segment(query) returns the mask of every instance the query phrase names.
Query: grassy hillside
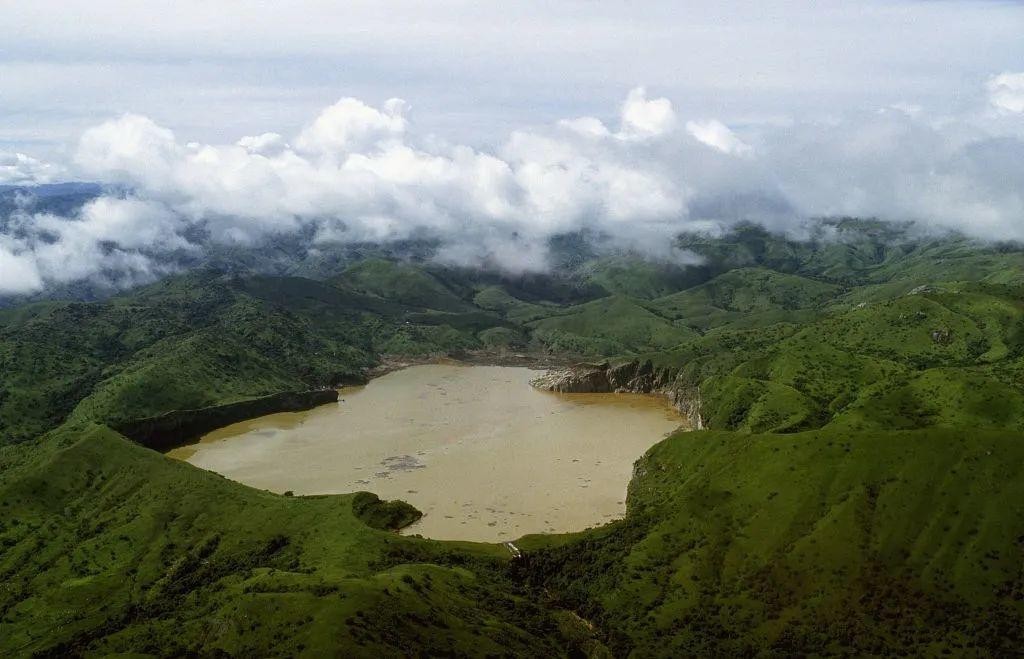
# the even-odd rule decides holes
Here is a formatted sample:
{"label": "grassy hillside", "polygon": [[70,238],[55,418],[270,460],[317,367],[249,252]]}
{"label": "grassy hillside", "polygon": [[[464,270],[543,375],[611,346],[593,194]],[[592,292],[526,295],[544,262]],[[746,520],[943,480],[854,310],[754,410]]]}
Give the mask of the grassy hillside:
{"label": "grassy hillside", "polygon": [[638,463],[625,520],[569,540],[539,536],[522,540],[527,559],[516,566],[523,578],[548,593],[553,605],[572,607],[608,632],[609,646],[615,655],[699,656],[806,655],[1010,656],[1024,644],[1024,568],[1020,559],[1024,513],[1024,436],[1016,433],[944,430],[893,433],[818,432],[782,435],[739,435],[719,432],[681,433],[657,445]]}
{"label": "grassy hillside", "polygon": [[[1009,656],[1022,647],[1024,502],[1024,265],[1021,250],[924,236],[884,223],[843,219],[814,226],[799,240],[747,226],[718,237],[684,236],[678,245],[703,259],[700,266],[682,267],[603,256],[568,238],[556,246],[557,265],[550,274],[514,276],[380,257],[341,260],[325,280],[204,272],[175,277],[101,302],[38,302],[0,312],[0,655],[269,655],[742,656],[756,654]],[[364,494],[293,498],[256,491],[137,446],[110,429],[128,420],[358,380],[385,355],[461,354],[475,350],[557,353],[564,357],[650,360],[674,375],[670,387],[698,407],[708,431],[679,434],[655,446],[638,464],[624,520],[577,535],[525,537],[519,561],[502,546],[443,543],[399,536],[386,530],[415,518],[414,509]]]}
{"label": "grassy hillside", "polygon": [[811,319],[816,315],[814,311],[837,296],[841,289],[837,286],[803,277],[757,268],[742,268],[725,273],[694,287],[651,301],[650,306],[661,314],[700,331],[726,325],[762,325],[789,320],[802,321]]}
{"label": "grassy hillside", "polygon": [[312,389],[360,379],[364,369],[375,364],[382,353],[418,354],[457,351],[479,347],[476,331],[505,323],[498,317],[480,310],[476,318],[460,314],[416,315],[419,307],[320,282],[300,278],[240,277],[207,273],[174,278],[101,303],[40,303],[5,312],[0,331],[0,443],[29,440],[70,417],[114,422],[179,409],[192,409],[285,391]]}
{"label": "grassy hillside", "polygon": [[674,325],[671,321],[648,310],[632,299],[622,296],[612,296],[581,305],[567,308],[554,315],[526,324],[543,342],[559,352],[574,352],[587,354],[620,355],[643,349],[672,347],[697,336],[696,332],[688,328]]}
{"label": "grassy hillside", "polygon": [[0,499],[2,508],[0,570],[6,587],[0,593],[0,654],[11,656],[32,653],[53,655],[131,653],[177,656],[190,653],[250,656],[323,656],[344,648],[347,656],[393,656],[411,653],[551,655],[574,643],[560,634],[551,612],[523,598],[519,588],[499,574],[508,553],[502,547],[444,544],[399,536],[367,526],[356,513],[373,522],[381,505],[372,495],[285,497],[254,490],[138,447],[101,426],[82,426],[57,433],[31,457],[0,470]]}
{"label": "grassy hillside", "polygon": [[411,306],[449,311],[460,311],[468,307],[458,297],[428,273],[413,266],[380,259],[369,259],[350,266],[335,281],[355,290],[377,296],[383,299]]}
{"label": "grassy hillside", "polygon": [[598,257],[586,263],[580,270],[580,276],[611,294],[628,296],[643,299],[653,299],[698,284],[703,279],[703,272],[686,266],[667,262],[653,262],[645,260],[639,256]]}

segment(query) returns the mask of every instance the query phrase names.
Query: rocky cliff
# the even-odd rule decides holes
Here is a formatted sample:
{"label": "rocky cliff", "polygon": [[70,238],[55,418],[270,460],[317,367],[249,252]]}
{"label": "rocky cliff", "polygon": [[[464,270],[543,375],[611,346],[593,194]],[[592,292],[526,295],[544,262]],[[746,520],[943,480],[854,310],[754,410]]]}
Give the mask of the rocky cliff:
{"label": "rocky cliff", "polygon": [[606,362],[595,364],[583,363],[564,369],[552,370],[531,381],[532,386],[543,390],[564,393],[638,393],[666,395],[679,410],[690,419],[696,429],[704,428],[700,409],[701,403],[699,387],[685,385],[678,377],[678,369],[664,366],[656,366],[650,361],[633,360],[616,364]]}
{"label": "rocky cliff", "polygon": [[186,444],[211,430],[244,420],[273,413],[306,410],[322,404],[338,401],[338,392],[333,389],[281,393],[228,404],[199,409],[173,411],[157,416],[129,421],[113,426],[119,433],[146,447],[161,451],[165,451]]}

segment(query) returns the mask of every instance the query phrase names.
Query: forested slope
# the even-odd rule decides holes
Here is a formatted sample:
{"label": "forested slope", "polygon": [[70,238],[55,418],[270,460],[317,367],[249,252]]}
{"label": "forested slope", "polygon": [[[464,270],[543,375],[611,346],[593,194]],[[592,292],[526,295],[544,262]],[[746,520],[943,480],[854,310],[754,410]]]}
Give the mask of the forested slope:
{"label": "forested slope", "polygon": [[[415,258],[342,259],[320,279],[214,270],[181,275],[98,302],[39,301],[0,312],[0,654],[184,654],[392,656],[414,653],[535,656],[584,655],[904,654],[1009,655],[1021,650],[1024,606],[1024,411],[1024,253],[1012,246],[977,245],[955,237],[923,238],[879,222],[840,220],[820,237],[795,241],[747,226],[718,237],[686,236],[679,243],[699,265],[650,264],[635,256],[576,252],[568,241],[549,274],[521,275],[446,267]],[[359,380],[385,357],[474,354],[483,359],[518,354],[647,364],[671,374],[669,389],[689,398],[709,430],[676,434],[639,457],[625,519],[578,535],[525,537],[516,561],[504,547],[426,541],[367,526],[398,526],[415,518],[415,510],[362,495],[290,498],[254,490],[139,447],[111,428],[178,410],[195,410]]]}

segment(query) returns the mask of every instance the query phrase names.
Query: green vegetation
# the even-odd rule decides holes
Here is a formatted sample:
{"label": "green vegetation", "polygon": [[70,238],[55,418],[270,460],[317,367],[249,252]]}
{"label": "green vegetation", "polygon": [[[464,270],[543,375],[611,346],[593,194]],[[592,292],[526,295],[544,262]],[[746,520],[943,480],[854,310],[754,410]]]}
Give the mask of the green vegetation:
{"label": "green vegetation", "polygon": [[[632,256],[598,257],[570,239],[557,245],[554,273],[519,277],[382,258],[340,263],[321,280],[205,272],[174,277],[102,302],[41,302],[0,311],[0,643],[0,654],[307,655],[716,656],[870,654],[1005,656],[1020,652],[1024,607],[1024,253],[1014,248],[975,245],[958,238],[916,238],[901,228],[873,221],[841,220],[814,227],[806,240],[786,239],[746,225],[720,237],[686,236],[679,241],[697,267],[646,263]],[[473,353],[550,352],[583,359],[646,360],[673,373],[669,388],[697,410],[708,430],[678,434],[656,445],[638,464],[624,520],[580,534],[524,537],[519,560],[502,546],[436,542],[392,533],[420,515],[412,507],[364,493],[317,497],[279,496],[245,487],[136,445],[111,428],[177,410],[194,410],[357,381],[383,357]]]}
{"label": "green vegetation", "polygon": [[[575,352],[585,354],[614,355],[627,354],[643,348],[667,348],[677,345],[697,336],[696,332],[685,327],[675,326],[668,320],[646,309],[637,302],[626,297],[616,295],[562,310],[557,314],[527,324],[544,343],[554,345],[557,352]],[[562,344],[571,344],[575,349],[569,350],[556,348]]]}
{"label": "green vegetation", "polygon": [[352,510],[354,515],[364,523],[376,529],[389,530],[399,530],[408,526],[421,518],[422,514],[408,503],[401,501],[382,501],[374,494],[367,492],[362,492],[355,494],[352,503]]}
{"label": "green vegetation", "polygon": [[377,296],[383,299],[417,307],[450,311],[458,311],[466,309],[467,305],[428,273],[409,265],[396,263],[381,259],[368,259],[346,269],[336,280],[341,283],[361,292]]}
{"label": "green vegetation", "polygon": [[360,519],[382,526],[409,521],[408,506],[382,504],[369,494],[289,498],[247,488],[136,446],[100,425],[63,428],[30,452],[4,464],[0,479],[3,594],[0,598],[0,653],[10,657],[34,652],[55,655],[130,653],[180,657],[187,653],[275,656],[335,654],[342,647],[347,655],[515,653],[521,655],[555,654],[572,642],[562,638],[548,611],[524,598],[494,566],[505,560],[505,549],[470,545],[448,546],[373,529]]}
{"label": "green vegetation", "polygon": [[1020,557],[1024,516],[1024,447],[1017,433],[936,430],[877,433],[823,432],[764,435],[705,432],[676,435],[653,448],[639,463],[630,491],[628,519],[566,541],[539,536],[522,540],[525,559],[515,565],[516,575],[554,595],[551,605],[573,609],[608,631],[608,646],[617,657],[633,651],[664,656],[835,655],[1007,656],[1018,652],[1024,639],[1021,615],[1024,581]]}

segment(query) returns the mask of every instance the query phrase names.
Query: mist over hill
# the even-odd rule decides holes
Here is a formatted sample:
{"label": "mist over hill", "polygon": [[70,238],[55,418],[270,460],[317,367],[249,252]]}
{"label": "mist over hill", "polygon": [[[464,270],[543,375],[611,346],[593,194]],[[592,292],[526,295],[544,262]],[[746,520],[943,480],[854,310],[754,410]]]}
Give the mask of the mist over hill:
{"label": "mist over hill", "polygon": [[[599,286],[609,275],[594,275],[594,269],[647,269],[664,280],[661,291],[676,290],[685,283],[698,283],[730,268],[745,265],[766,265],[790,272],[803,272],[824,267],[800,261],[819,251],[838,259],[856,260],[862,268],[895,254],[904,254],[923,249],[971,248],[980,252],[1003,253],[1021,250],[1018,242],[981,240],[921,225],[846,218],[809,218],[781,233],[753,222],[709,223],[699,230],[678,234],[671,239],[672,247],[655,253],[619,242],[614,236],[590,230],[550,235],[545,242],[545,267],[525,270],[507,269],[502,263],[482,258],[462,266],[447,259],[454,247],[450,237],[424,230],[412,238],[374,242],[324,241],[313,224],[292,232],[268,235],[253,243],[217,243],[199,222],[182,234],[182,242],[174,248],[111,239],[98,242],[95,250],[78,251],[61,242],[62,232],[81,223],[82,208],[108,195],[131,196],[126,191],[89,183],[0,187],[0,233],[18,239],[32,235],[60,266],[59,276],[39,283],[40,289],[20,293],[15,286],[16,268],[4,271],[12,278],[0,288],[0,307],[47,299],[100,300],[169,275],[198,270],[236,274],[291,275],[323,280],[337,275],[351,264],[373,256],[455,271],[478,271],[483,276],[509,281],[547,278]],[[37,217],[46,217],[46,229],[35,224]],[[608,289],[618,292],[617,283]]]}
{"label": "mist over hill", "polygon": [[[999,0],[816,0],[589,2],[175,1],[173,9],[129,0],[36,0],[4,4],[0,62],[0,657],[587,657],[1024,657],[1024,3]],[[412,383],[413,406],[384,387],[410,365],[446,364]],[[503,543],[425,539],[413,524],[430,515],[465,538],[505,538]],[[263,482],[220,465],[252,458],[283,477]],[[520,430],[495,434],[501,413],[536,432],[538,451],[524,451]],[[642,406],[659,417],[654,437],[617,411]],[[486,364],[465,400],[445,379]],[[365,399],[367,431],[353,423],[359,396],[374,388],[384,398]],[[578,518],[588,503],[598,499],[602,513]],[[563,405],[586,420],[570,426]],[[451,420],[473,416],[465,434]]]}
{"label": "mist over hill", "polygon": [[[202,267],[96,301],[41,301],[0,310],[0,570],[9,586],[0,593],[0,651],[87,654],[133,651],[162,656],[219,649],[230,654],[323,653],[342,646],[359,654],[431,651],[471,655],[497,641],[523,655],[704,654],[930,652],[1009,654],[1022,643],[1020,548],[1023,453],[1024,251],[960,238],[930,239],[885,222],[845,219],[822,224],[823,239],[789,239],[752,224],[718,234],[681,236],[680,247],[700,256],[699,264],[683,265],[600,251],[578,233],[551,240],[555,264],[547,273],[514,273],[438,264],[428,244],[409,244],[401,257],[378,246],[328,262],[316,277],[253,274],[258,252],[231,256],[232,272]],[[672,435],[637,461],[625,519],[581,533],[517,539],[518,559],[501,546],[436,542],[371,528],[409,522],[416,511],[367,496],[287,497],[257,491],[154,453],[226,420],[320,399],[324,388],[362,380],[385,359],[467,358],[485,360],[531,356],[586,361],[574,389],[597,369],[626,390],[668,394],[704,429]],[[306,263],[286,252],[282,268]]]}
{"label": "mist over hill", "polygon": [[[944,117],[899,104],[837,118],[731,127],[716,119],[691,117],[669,100],[637,87],[628,92],[613,118],[585,115],[515,129],[495,145],[472,146],[419,130],[405,101],[393,98],[376,106],[348,96],[320,110],[297,131],[265,132],[226,143],[190,142],[149,117],[129,113],[84,129],[71,151],[64,175],[101,183],[0,188],[0,296],[98,295],[206,264],[316,274],[326,263],[372,245],[401,252],[409,245],[429,245],[429,259],[451,267],[476,267],[514,274],[551,271],[559,261],[552,243],[565,236],[583,235],[594,249],[607,253],[637,253],[649,259],[684,265],[699,263],[700,257],[680,246],[679,235],[720,235],[738,225],[755,224],[790,239],[825,241],[835,221],[816,218],[869,217],[892,223],[904,234],[959,235],[991,243],[1022,240],[1024,142],[1017,103],[1019,74],[1003,73],[978,82],[966,108]],[[33,181],[29,175],[7,179]]]}

